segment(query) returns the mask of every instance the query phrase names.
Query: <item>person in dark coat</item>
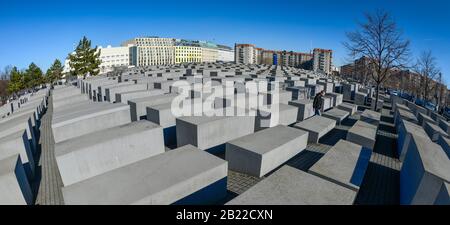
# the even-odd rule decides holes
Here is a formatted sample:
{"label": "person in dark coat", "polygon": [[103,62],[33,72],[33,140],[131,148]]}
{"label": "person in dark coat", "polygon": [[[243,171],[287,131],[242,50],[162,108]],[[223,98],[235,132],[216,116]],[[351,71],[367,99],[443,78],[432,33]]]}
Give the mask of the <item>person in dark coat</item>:
{"label": "person in dark coat", "polygon": [[321,116],[321,110],[323,106],[323,100],[322,96],[323,97],[325,93],[322,89],[322,91],[315,95],[317,96],[314,97],[313,106],[315,113],[315,115]]}

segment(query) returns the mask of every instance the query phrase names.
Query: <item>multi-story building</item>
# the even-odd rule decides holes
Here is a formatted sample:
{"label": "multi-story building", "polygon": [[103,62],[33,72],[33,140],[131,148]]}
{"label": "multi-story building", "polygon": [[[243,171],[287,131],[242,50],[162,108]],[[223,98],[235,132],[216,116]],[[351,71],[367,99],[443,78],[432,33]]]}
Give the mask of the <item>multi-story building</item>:
{"label": "multi-story building", "polygon": [[182,45],[179,45],[175,46],[175,63],[179,64],[180,63],[187,63],[198,62],[198,63],[202,62],[202,48],[198,46]]}
{"label": "multi-story building", "polygon": [[331,74],[332,70],[332,50],[329,50],[317,48],[313,50],[313,70],[317,72],[322,72],[326,74]]}
{"label": "multi-story building", "polygon": [[217,61],[227,62],[231,62],[235,60],[235,54],[234,50],[230,47],[222,45],[217,45],[217,53],[218,53],[217,57]]}
{"label": "multi-story building", "polygon": [[289,51],[281,51],[267,50],[262,48],[258,48],[251,44],[235,44],[235,62],[245,64],[256,64],[279,65],[286,66],[297,67],[305,69],[312,69],[313,54]]}
{"label": "multi-story building", "polygon": [[258,62],[258,51],[253,44],[236,44],[235,47],[235,62],[238,64],[257,64]]}
{"label": "multi-story building", "polygon": [[116,67],[126,67],[130,66],[132,62],[131,60],[133,57],[132,52],[129,48],[133,46],[132,45],[125,47],[113,47],[109,46],[106,48],[99,47],[98,50],[100,53],[99,57],[101,61],[100,68],[100,72],[102,73],[111,71]]}
{"label": "multi-story building", "polygon": [[131,60],[132,64],[136,66],[166,65],[173,64],[175,63],[175,39],[171,38],[147,37],[140,38],[135,38],[124,42],[122,45],[123,46],[135,45],[131,49],[131,54],[133,58]]}

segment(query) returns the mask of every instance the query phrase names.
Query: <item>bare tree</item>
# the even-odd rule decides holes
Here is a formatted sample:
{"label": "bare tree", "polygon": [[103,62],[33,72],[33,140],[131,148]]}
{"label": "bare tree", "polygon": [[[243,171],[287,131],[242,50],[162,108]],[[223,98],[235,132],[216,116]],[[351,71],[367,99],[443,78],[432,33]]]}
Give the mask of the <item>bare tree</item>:
{"label": "bare tree", "polygon": [[[434,80],[438,79],[440,71],[437,67],[436,60],[432,54],[431,49],[427,51],[423,51],[419,57],[418,56],[417,62],[414,66],[414,71],[421,76],[420,89],[421,94],[426,101],[431,100],[430,95],[432,95],[433,91],[436,91],[436,86],[432,85]],[[437,98],[437,94],[432,97]]]}
{"label": "bare tree", "polygon": [[408,60],[410,49],[409,51],[410,42],[402,37],[403,35],[402,31],[398,28],[392,16],[387,11],[379,10],[372,14],[366,12],[365,17],[366,21],[363,23],[359,23],[359,29],[353,32],[348,32],[346,35],[349,41],[342,43],[348,50],[350,56],[354,58],[367,57],[368,59],[369,68],[371,68],[371,77],[376,86],[376,91],[375,108],[377,108],[380,87],[389,77],[393,69],[400,69],[405,68]]}

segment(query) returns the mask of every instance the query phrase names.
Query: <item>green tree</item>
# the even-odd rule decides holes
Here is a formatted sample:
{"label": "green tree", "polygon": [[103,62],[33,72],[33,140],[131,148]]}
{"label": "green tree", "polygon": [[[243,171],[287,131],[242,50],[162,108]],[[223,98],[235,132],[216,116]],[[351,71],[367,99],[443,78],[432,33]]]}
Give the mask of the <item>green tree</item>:
{"label": "green tree", "polygon": [[72,70],[72,75],[77,76],[83,76],[83,80],[87,74],[94,76],[99,73],[99,66],[101,62],[99,58],[99,52],[97,52],[97,47],[91,49],[91,41],[84,37],[79,43],[75,50],[75,54],[69,54],[68,59],[69,57],[69,64]]}
{"label": "green tree", "polygon": [[25,88],[32,88],[42,84],[45,82],[42,71],[36,64],[32,63],[31,63],[28,68],[25,72],[24,82],[25,84]]}
{"label": "green tree", "polygon": [[58,80],[62,79],[63,66],[60,60],[56,59],[50,68],[47,70],[45,80],[50,83],[52,83],[52,84]]}
{"label": "green tree", "polygon": [[24,89],[25,85],[24,84],[24,74],[15,67],[13,67],[10,74],[10,80],[8,84],[7,91],[9,95],[14,94],[18,92],[23,89]]}

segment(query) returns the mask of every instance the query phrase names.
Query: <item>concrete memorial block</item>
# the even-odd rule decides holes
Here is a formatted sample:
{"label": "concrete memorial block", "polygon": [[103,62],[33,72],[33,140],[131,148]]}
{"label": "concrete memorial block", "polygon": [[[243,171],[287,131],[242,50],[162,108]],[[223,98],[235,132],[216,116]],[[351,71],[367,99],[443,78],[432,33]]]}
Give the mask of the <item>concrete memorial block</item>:
{"label": "concrete memorial block", "polygon": [[311,118],[293,125],[294,128],[297,128],[309,132],[308,141],[308,143],[318,143],[320,138],[322,137],[332,130],[336,125],[336,121],[332,119],[327,118],[325,117],[315,116]]}
{"label": "concrete memorial block", "polygon": [[445,120],[440,119],[439,122],[439,127],[443,128],[441,129],[443,130],[448,134],[450,134],[450,127],[449,123]]}
{"label": "concrete memorial block", "polygon": [[0,205],[29,205],[33,203],[33,195],[26,175],[21,162],[20,156],[17,154],[0,160]]}
{"label": "concrete memorial block", "polygon": [[379,98],[378,103],[375,110],[375,102],[376,102],[374,98],[373,97],[371,104],[371,108],[373,111],[377,111],[382,110],[384,102],[381,98],[380,100]]}
{"label": "concrete memorial block", "polygon": [[287,126],[297,122],[298,114],[298,108],[294,106],[283,104],[278,104],[277,106],[273,105],[268,106],[268,109],[258,109],[256,114],[255,131],[279,125],[285,125]]}
{"label": "concrete memorial block", "polygon": [[135,82],[126,82],[116,83],[118,82],[110,84],[109,83],[100,85],[97,88],[97,93],[94,93],[94,89],[93,91],[93,95],[98,97],[97,98],[96,101],[101,101],[99,102],[106,101],[107,101],[106,93],[106,89],[118,87],[122,86],[126,86],[135,84]]}
{"label": "concrete memorial block", "polygon": [[89,100],[87,96],[83,94],[76,94],[78,95],[74,95],[67,98],[56,100],[52,100],[53,108],[58,108],[66,105],[70,105]]}
{"label": "concrete memorial block", "polygon": [[354,98],[355,89],[355,85],[353,84],[342,83],[343,95],[343,99],[349,101],[353,100]]}
{"label": "concrete memorial block", "polygon": [[316,79],[310,78],[300,78],[300,80],[305,82],[305,85],[316,85]]}
{"label": "concrete memorial block", "polygon": [[227,203],[227,205],[352,205],[356,197],[356,192],[331,182],[286,165],[281,168],[243,193]]}
{"label": "concrete memorial block", "polygon": [[305,87],[294,86],[292,87],[287,87],[286,90],[292,92],[292,100],[303,100],[308,98],[309,89]]}
{"label": "concrete memorial block", "polygon": [[381,113],[365,109],[367,110],[364,110],[360,117],[360,120],[377,126],[377,128],[379,124],[381,119]]}
{"label": "concrete memorial block", "polygon": [[418,118],[419,125],[423,126],[424,127],[425,127],[425,123],[429,123],[436,124],[437,126],[437,122],[427,115],[422,113],[418,113],[417,120]]}
{"label": "concrete memorial block", "polygon": [[400,204],[405,205],[427,205],[434,204],[439,197],[438,197],[443,184],[450,182],[450,160],[441,147],[427,139],[423,138],[419,136],[413,135],[404,161],[400,173]]}
{"label": "concrete memorial block", "polygon": [[55,101],[63,99],[69,99],[73,96],[82,94],[81,93],[81,90],[75,87],[71,86],[67,86],[59,89],[55,89],[51,91],[53,100]]}
{"label": "concrete memorial block", "polygon": [[127,204],[154,204],[158,205],[177,204],[209,204],[214,203],[225,197],[227,192],[226,188],[228,168],[226,161],[210,154],[199,150],[191,145],[187,145],[171,151],[138,161],[134,163],[116,169],[92,178],[64,187],[62,191],[65,203],[71,205],[80,205],[116,204],[120,205]]}
{"label": "concrete memorial block", "polygon": [[35,174],[35,162],[33,156],[33,151],[27,136],[26,130],[22,130],[17,132],[0,138],[0,159],[8,158],[8,157],[19,154],[21,158],[21,162],[23,163],[23,167],[26,173],[29,180],[33,179]]}
{"label": "concrete memorial block", "polygon": [[131,121],[137,121],[143,119],[145,119],[146,113],[146,107],[160,104],[172,102],[173,99],[177,96],[179,95],[175,94],[167,94],[163,95],[159,95],[153,96],[134,99],[127,101],[130,106]]}
{"label": "concrete memorial block", "polygon": [[394,123],[397,127],[399,125],[400,121],[404,120],[417,124],[419,124],[417,119],[416,117],[411,111],[400,108],[397,108],[394,115]]}
{"label": "concrete memorial block", "polygon": [[335,120],[337,125],[340,125],[342,122],[344,120],[350,115],[348,111],[346,111],[336,108],[334,108],[328,111],[323,113],[322,116],[327,118]]}
{"label": "concrete memorial block", "polygon": [[176,125],[177,145],[180,146],[191,144],[202,150],[213,150],[211,148],[220,146],[231,140],[253,133],[255,124],[255,116],[247,115],[249,116],[200,116],[180,117],[176,119]]}
{"label": "concrete memorial block", "polygon": [[330,96],[323,96],[322,99],[323,99],[322,112],[323,112],[333,107],[333,98]]}
{"label": "concrete memorial block", "polygon": [[448,137],[448,134],[441,129],[440,127],[435,124],[429,122],[425,122],[425,123],[423,126],[425,131],[433,142],[437,142],[440,136]]}
{"label": "concrete memorial block", "polygon": [[449,158],[450,158],[450,140],[449,138],[442,135],[440,135],[438,139],[437,144],[439,144],[442,148]]}
{"label": "concrete memorial block", "polygon": [[315,115],[315,114],[313,106],[313,100],[298,100],[294,101],[290,101],[289,104],[289,105],[294,106],[298,108],[297,119],[297,121],[302,121],[307,119]]}
{"label": "concrete memorial block", "polygon": [[258,177],[262,177],[299,153],[305,149],[307,145],[308,136],[308,132],[281,125],[270,128],[227,142],[226,147],[226,160],[228,161],[229,169],[231,170],[248,174]]}
{"label": "concrete memorial block", "polygon": [[116,102],[119,102],[124,104],[128,104],[128,101],[133,99],[147,97],[159,95],[163,95],[165,93],[161,90],[139,90],[137,91],[133,91],[118,93],[116,93]]}
{"label": "concrete memorial block", "polygon": [[439,122],[439,120],[442,120],[447,121],[446,118],[445,118],[439,114],[435,112],[431,112],[430,116],[435,122],[436,120],[436,124],[440,123]]}
{"label": "concrete memorial block", "polygon": [[309,88],[309,92],[311,97],[313,97],[324,89],[325,88],[321,85],[306,85],[307,88]]}
{"label": "concrete memorial block", "polygon": [[110,87],[105,89],[106,102],[107,101],[113,103],[117,102],[116,101],[116,93],[126,92],[133,91],[141,91],[146,90],[148,89],[148,85],[145,83],[141,83],[139,84],[135,84],[125,85],[117,87]]}
{"label": "concrete memorial block", "polygon": [[334,83],[323,81],[318,81],[317,84],[322,85],[324,88],[325,93],[332,93],[334,90]]}
{"label": "concrete memorial block", "polygon": [[346,140],[362,146],[369,149],[373,150],[375,145],[377,132],[377,126],[367,123],[363,121],[359,120],[350,128],[347,134]]}
{"label": "concrete memorial block", "polygon": [[32,114],[28,114],[22,115],[18,117],[14,117],[14,119],[12,119],[2,122],[0,122],[0,138],[3,137],[13,134],[20,131],[26,130],[28,140],[34,153],[36,150],[37,145],[37,141],[34,129],[32,123],[32,118],[34,114],[35,113],[30,113]]}
{"label": "concrete memorial block", "polygon": [[[269,105],[277,103],[289,104],[287,103],[292,100],[292,92],[288,91],[284,91],[282,90],[275,94],[272,92],[261,92],[258,94],[262,96],[263,104],[265,105]],[[277,98],[279,99],[274,99]]]}
{"label": "concrete memorial block", "polygon": [[98,131],[122,125],[131,122],[130,115],[130,106],[119,103],[116,104],[101,104],[100,107],[86,107],[86,108],[67,115],[62,115],[56,118],[52,118],[52,129],[55,142],[56,143],[76,137]]}
{"label": "concrete memorial block", "polygon": [[358,105],[365,105],[366,101],[367,95],[366,93],[359,92],[355,92],[355,104]]}
{"label": "concrete memorial block", "polygon": [[337,144],[332,147],[324,156],[309,169],[309,173],[313,174],[324,179],[350,189],[356,192],[358,192],[361,185],[371,157],[371,150],[350,142],[341,139]]}
{"label": "concrete memorial block", "polygon": [[288,88],[289,87],[293,87],[295,86],[300,87],[304,87],[306,85],[305,81],[299,80],[285,80],[285,82]]}
{"label": "concrete memorial block", "polygon": [[407,151],[411,142],[412,135],[414,135],[422,137],[422,138],[431,140],[423,128],[415,123],[410,122],[407,120],[400,120],[399,125],[397,129],[398,133],[397,144],[397,150],[400,161],[404,161]]}
{"label": "concrete memorial block", "polygon": [[96,132],[80,136],[55,144],[55,156],[58,167],[64,186],[79,182],[106,172],[164,152],[164,147],[162,127],[148,121],[143,120]]}
{"label": "concrete memorial block", "polygon": [[434,205],[450,205],[450,183],[446,182],[445,181],[441,188],[439,193],[434,203]]}
{"label": "concrete memorial block", "polygon": [[349,112],[350,116],[357,112],[357,105],[349,103],[343,103],[339,105],[338,104],[337,108],[345,111]]}
{"label": "concrete memorial block", "polygon": [[343,95],[338,93],[327,93],[326,96],[328,96],[332,97],[333,101],[332,99],[332,107],[335,107],[341,105],[343,102]]}

